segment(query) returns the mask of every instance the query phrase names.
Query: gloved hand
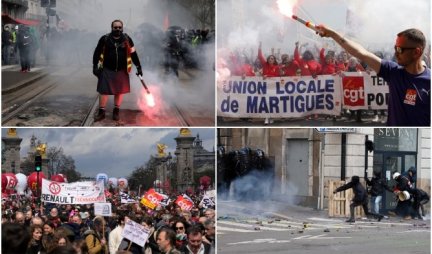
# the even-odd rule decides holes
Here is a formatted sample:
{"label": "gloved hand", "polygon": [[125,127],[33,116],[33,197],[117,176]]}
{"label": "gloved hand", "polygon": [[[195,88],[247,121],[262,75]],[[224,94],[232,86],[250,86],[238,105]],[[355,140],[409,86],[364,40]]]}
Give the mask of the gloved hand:
{"label": "gloved hand", "polygon": [[97,65],[94,65],[93,68],[93,73],[96,77],[100,78],[99,77],[102,71],[102,69],[99,69]]}
{"label": "gloved hand", "polygon": [[136,66],[137,71],[136,75],[143,76],[143,74],[141,66]]}

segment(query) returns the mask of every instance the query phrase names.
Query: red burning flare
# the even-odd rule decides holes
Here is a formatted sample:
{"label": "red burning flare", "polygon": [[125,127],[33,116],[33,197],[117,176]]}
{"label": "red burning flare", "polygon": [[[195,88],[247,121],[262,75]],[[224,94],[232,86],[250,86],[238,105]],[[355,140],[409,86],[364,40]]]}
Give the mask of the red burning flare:
{"label": "red burning flare", "polygon": [[148,106],[152,108],[155,106],[155,101],[153,95],[149,93],[145,93],[144,96]]}
{"label": "red burning flare", "polygon": [[162,111],[163,113],[165,103],[163,98],[162,97],[161,88],[160,90],[161,85],[159,84],[148,84],[148,88],[151,89],[151,93],[149,93],[143,88],[141,88],[137,94],[137,105],[140,110],[145,113],[147,119],[148,118],[153,118],[158,116]]}

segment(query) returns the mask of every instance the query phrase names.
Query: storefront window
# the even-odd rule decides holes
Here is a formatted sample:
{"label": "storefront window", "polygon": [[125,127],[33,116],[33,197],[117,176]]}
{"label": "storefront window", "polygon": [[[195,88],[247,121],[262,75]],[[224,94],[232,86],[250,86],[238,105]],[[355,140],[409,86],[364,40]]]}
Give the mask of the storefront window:
{"label": "storefront window", "polygon": [[374,136],[375,150],[382,151],[398,151],[417,152],[417,129],[401,128],[376,128],[374,131]]}

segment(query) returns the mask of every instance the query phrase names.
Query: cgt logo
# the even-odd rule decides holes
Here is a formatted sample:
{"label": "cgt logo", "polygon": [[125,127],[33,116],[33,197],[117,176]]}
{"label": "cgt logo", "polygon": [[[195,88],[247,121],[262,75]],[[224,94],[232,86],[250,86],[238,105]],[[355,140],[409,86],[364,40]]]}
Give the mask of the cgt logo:
{"label": "cgt logo", "polygon": [[342,81],[343,81],[343,87],[344,105],[355,106],[361,106],[365,105],[365,100],[364,81],[363,77],[344,77]]}

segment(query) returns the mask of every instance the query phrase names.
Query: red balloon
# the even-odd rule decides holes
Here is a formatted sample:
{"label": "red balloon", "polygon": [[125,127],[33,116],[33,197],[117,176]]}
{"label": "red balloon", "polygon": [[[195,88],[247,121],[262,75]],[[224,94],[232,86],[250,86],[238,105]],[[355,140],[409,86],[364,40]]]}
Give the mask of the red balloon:
{"label": "red balloon", "polygon": [[65,180],[63,176],[59,174],[57,175],[55,175],[51,176],[51,180],[54,181],[59,182],[63,182],[61,183],[65,182]]}
{"label": "red balloon", "polygon": [[192,187],[188,187],[186,190],[186,192],[188,195],[192,195],[194,191]]}
{"label": "red balloon", "polygon": [[[37,183],[36,185],[37,179],[37,172],[34,172],[30,174],[27,180],[28,186],[32,191],[34,194],[37,190]],[[42,184],[42,179],[46,179],[46,178],[43,172],[40,172],[39,175],[39,184],[38,182],[39,189],[41,188]]]}
{"label": "red balloon", "polygon": [[208,187],[211,183],[211,178],[208,176],[204,176],[200,177],[199,181],[201,185],[205,186],[203,187]]}
{"label": "red balloon", "polygon": [[6,176],[4,175],[6,174],[2,174],[1,177],[1,192],[4,193],[5,193],[6,189],[6,186],[8,181]]}
{"label": "red balloon", "polygon": [[6,177],[7,181],[6,185],[6,189],[13,190],[15,187],[17,183],[17,179],[15,175],[16,174],[10,173],[4,173],[3,175]]}

